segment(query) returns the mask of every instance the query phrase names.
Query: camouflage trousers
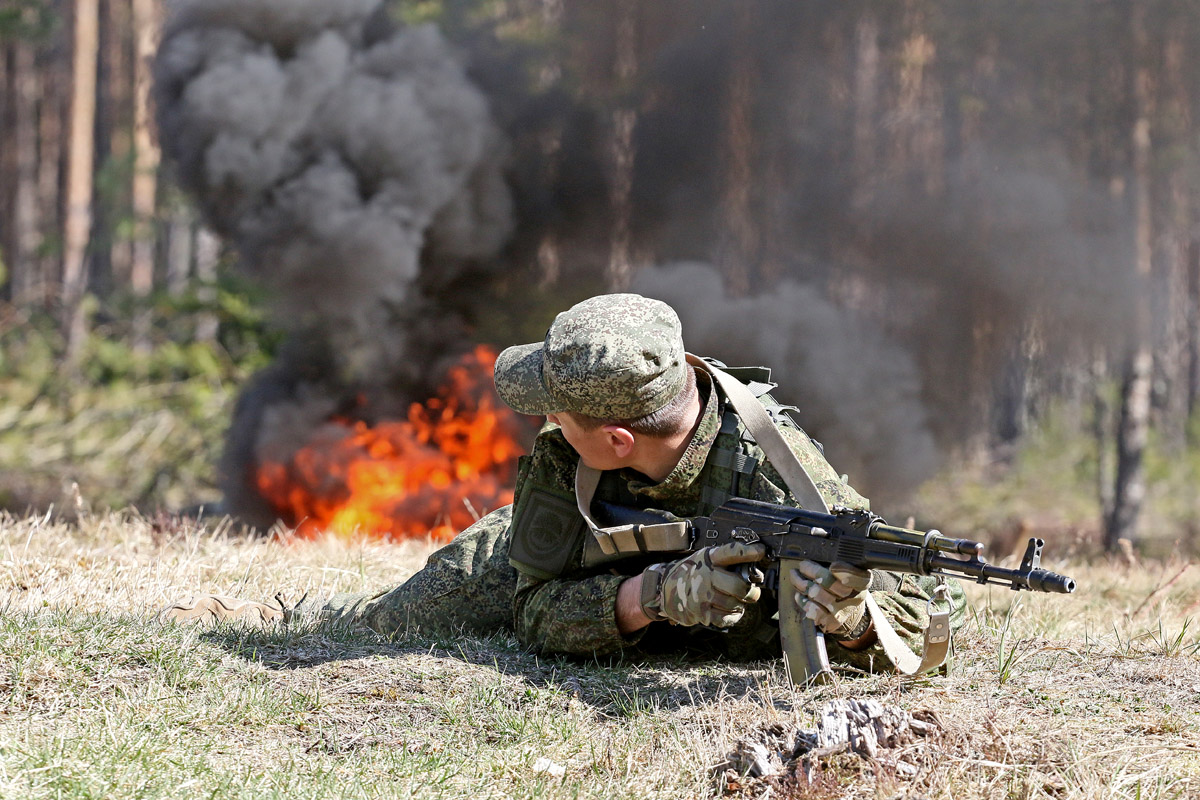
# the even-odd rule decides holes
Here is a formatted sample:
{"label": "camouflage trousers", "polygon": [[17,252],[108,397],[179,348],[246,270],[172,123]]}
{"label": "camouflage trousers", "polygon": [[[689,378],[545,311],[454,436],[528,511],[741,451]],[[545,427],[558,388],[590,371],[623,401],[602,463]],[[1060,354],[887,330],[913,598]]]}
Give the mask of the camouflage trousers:
{"label": "camouflage trousers", "polygon": [[336,623],[364,625],[384,635],[393,635],[410,629],[434,633],[466,632],[483,635],[513,628],[513,602],[518,574],[508,561],[512,507],[506,506],[485,516],[460,534],[450,543],[432,554],[423,568],[401,585],[378,592],[337,594],[326,604],[319,614]]}

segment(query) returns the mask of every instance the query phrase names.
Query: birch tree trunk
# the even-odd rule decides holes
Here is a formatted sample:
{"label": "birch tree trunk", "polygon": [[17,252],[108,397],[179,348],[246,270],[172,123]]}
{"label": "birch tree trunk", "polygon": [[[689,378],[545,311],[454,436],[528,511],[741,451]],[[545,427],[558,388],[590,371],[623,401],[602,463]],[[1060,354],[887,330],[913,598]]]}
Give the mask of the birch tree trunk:
{"label": "birch tree trunk", "polygon": [[[201,300],[210,303],[216,300],[216,286],[221,246],[221,239],[207,227],[201,227],[196,231],[195,258],[195,275],[200,287],[197,294]],[[196,339],[202,342],[215,342],[219,331],[219,321],[215,313],[201,316],[197,324]]]}
{"label": "birch tree trunk", "polygon": [[76,0],[74,11],[71,103],[67,180],[66,210],[63,239],[64,243],[62,291],[62,319],[68,362],[74,362],[78,359],[86,332],[86,324],[82,300],[87,287],[87,254],[91,229],[94,157],[94,125],[95,119],[99,16],[98,0]]}
{"label": "birch tree trunk", "polygon": [[166,252],[166,288],[169,293],[176,296],[182,295],[187,289],[190,278],[195,227],[195,222],[188,208],[181,204],[171,215],[167,231]]}

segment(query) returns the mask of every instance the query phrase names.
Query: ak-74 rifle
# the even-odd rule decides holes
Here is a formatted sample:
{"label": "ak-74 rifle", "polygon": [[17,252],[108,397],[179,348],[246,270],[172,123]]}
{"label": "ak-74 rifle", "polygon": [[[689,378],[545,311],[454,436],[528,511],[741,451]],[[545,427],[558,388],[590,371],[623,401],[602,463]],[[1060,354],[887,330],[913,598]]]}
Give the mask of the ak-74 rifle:
{"label": "ak-74 rifle", "polygon": [[[735,541],[765,544],[767,553],[757,566],[765,577],[764,586],[778,597],[781,580],[787,585],[785,569],[804,559],[826,566],[838,561],[862,568],[925,576],[946,576],[1029,591],[1072,593],[1077,583],[1071,578],[1039,567],[1044,540],[1031,538],[1019,568],[1009,569],[988,563],[982,557],[983,543],[947,537],[936,530],[922,532],[889,525],[869,511],[834,508],[830,514],[734,497],[708,516],[687,519],[687,552]],[[831,672],[823,636],[811,620],[801,618],[796,604],[787,601],[779,606],[781,642],[791,678],[798,684],[825,678]],[[630,509],[596,501],[595,508],[610,525],[627,526],[636,540],[639,527],[668,521],[653,512]],[[938,644],[949,643],[949,628],[944,621],[943,637]]]}

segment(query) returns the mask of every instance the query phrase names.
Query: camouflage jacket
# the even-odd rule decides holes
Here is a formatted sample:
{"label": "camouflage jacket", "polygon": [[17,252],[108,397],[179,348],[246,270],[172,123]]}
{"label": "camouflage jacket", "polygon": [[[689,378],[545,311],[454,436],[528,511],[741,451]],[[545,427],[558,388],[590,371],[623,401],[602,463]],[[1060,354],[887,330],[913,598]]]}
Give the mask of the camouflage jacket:
{"label": "camouflage jacket", "polygon": [[[590,536],[575,508],[574,479],[578,457],[556,426],[548,425],[539,435],[529,456],[522,459],[517,482],[513,522],[514,539],[521,525],[546,517],[534,509],[555,506],[558,529],[538,533],[565,554],[565,565],[557,577],[545,580],[523,572],[519,575],[514,603],[514,624],[519,639],[541,651],[594,655],[607,654],[635,647],[653,652],[696,646],[740,659],[778,656],[777,628],[763,617],[772,609],[750,605],[744,619],[731,629],[681,628],[657,622],[627,637],[618,630],[615,616],[617,589],[622,582],[663,557],[630,560],[593,568],[582,567],[584,536]],[[595,499],[630,507],[665,511],[683,518],[709,514],[727,498],[713,487],[732,487],[734,495],[781,504],[796,504],[779,473],[769,464],[736,415],[726,414],[726,401],[707,376],[698,370],[697,377],[704,402],[701,421],[681,460],[665,479],[655,485],[633,470],[605,472]],[[877,574],[872,585],[881,608],[894,620],[897,631],[918,649],[926,622],[925,607],[934,586],[933,578]],[[783,414],[773,414],[779,429],[830,505],[868,509],[869,502],[839,477],[814,441]],[[830,658],[862,667],[888,663],[877,646],[853,654],[829,642]],[[954,625],[959,625],[965,608],[961,588],[955,585],[951,591],[956,610]],[[736,442],[743,456],[729,461],[730,442]]]}

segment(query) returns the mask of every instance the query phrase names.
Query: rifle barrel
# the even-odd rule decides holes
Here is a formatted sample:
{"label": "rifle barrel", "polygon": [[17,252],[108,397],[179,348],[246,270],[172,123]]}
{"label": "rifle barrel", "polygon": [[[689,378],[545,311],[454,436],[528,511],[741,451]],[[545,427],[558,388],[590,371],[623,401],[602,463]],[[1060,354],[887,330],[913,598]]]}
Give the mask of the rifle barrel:
{"label": "rifle barrel", "polygon": [[1075,580],[1067,576],[1039,568],[1025,570],[1003,568],[978,559],[963,560],[942,556],[935,556],[930,563],[934,571],[951,576],[970,578],[981,584],[1005,585],[1015,590],[1025,589],[1051,593],[1073,593],[1076,587]]}

